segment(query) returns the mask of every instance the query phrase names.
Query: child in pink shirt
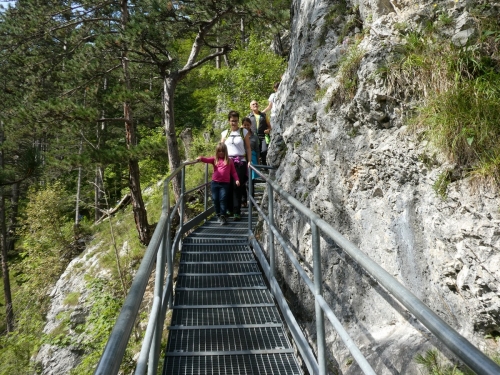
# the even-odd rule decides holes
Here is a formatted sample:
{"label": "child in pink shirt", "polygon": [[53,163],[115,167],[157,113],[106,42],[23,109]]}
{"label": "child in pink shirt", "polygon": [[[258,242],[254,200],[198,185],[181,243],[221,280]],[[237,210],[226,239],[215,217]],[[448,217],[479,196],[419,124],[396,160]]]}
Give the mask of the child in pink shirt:
{"label": "child in pink shirt", "polygon": [[218,218],[218,222],[222,225],[226,224],[227,220],[225,216],[226,210],[226,203],[231,177],[232,176],[237,186],[240,186],[239,178],[237,174],[233,161],[228,156],[227,146],[223,143],[219,143],[216,148],[215,157],[205,157],[199,156],[197,160],[214,166],[214,170],[211,184],[212,198],[215,208],[216,214]]}

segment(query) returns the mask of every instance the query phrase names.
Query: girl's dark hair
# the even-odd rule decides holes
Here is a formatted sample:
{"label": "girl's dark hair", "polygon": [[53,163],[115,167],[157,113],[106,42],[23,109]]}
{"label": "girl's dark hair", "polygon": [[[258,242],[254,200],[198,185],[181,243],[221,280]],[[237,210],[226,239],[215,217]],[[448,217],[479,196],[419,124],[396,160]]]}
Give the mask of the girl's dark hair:
{"label": "girl's dark hair", "polygon": [[276,82],[275,84],[274,82],[274,89],[278,89],[278,88],[280,84],[280,82]]}
{"label": "girl's dark hair", "polygon": [[242,120],[242,124],[246,122],[249,122],[251,125],[251,121],[249,117],[244,117]]}

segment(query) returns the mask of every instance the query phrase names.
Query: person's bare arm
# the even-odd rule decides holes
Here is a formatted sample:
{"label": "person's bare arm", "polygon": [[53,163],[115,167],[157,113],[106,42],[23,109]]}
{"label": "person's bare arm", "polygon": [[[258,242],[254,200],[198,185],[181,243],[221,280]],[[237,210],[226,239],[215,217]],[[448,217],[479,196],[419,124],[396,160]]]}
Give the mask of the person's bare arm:
{"label": "person's bare arm", "polygon": [[245,145],[247,162],[250,163],[251,163],[251,158],[252,152],[251,154],[250,139],[250,134],[248,131],[244,139]]}
{"label": "person's bare arm", "polygon": [[270,101],[269,100],[268,105],[265,109],[262,110],[263,113],[268,113],[266,112],[271,110],[273,105],[272,101]]}

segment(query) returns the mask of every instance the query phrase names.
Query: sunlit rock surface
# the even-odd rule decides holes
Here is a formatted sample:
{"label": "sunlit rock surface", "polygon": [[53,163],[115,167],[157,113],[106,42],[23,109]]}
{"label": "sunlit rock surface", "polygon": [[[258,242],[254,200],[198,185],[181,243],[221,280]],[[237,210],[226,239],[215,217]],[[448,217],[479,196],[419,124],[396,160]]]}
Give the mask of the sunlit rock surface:
{"label": "sunlit rock surface", "polygon": [[[440,197],[432,186],[445,170],[455,174],[455,167],[425,142],[420,140],[405,125],[404,116],[419,103],[411,97],[411,86],[404,93],[396,91],[377,73],[393,50],[403,42],[400,29],[422,30],[437,6],[453,19],[452,26],[442,28],[441,35],[457,45],[463,45],[476,32],[474,20],[466,10],[466,1],[365,0],[349,2],[358,8],[362,24],[356,26],[341,40],[340,34],[353,15],[336,16],[325,32],[325,24],[335,3],[324,0],[294,1],[289,66],[278,91],[278,102],[273,109],[276,119],[268,159],[277,169],[275,177],[285,189],[324,219],[378,263],[460,333],[485,352],[498,351],[496,341],[487,337],[499,335],[500,294],[500,199],[497,193],[466,178],[452,178],[445,197]],[[440,344],[419,322],[367,276],[326,236],[321,237],[325,297],[377,372],[381,374],[417,374],[420,370],[414,359],[416,355]],[[314,302],[307,288],[281,253],[278,264],[280,277],[287,297],[309,336],[315,340]],[[309,223],[277,198],[275,220],[290,240],[307,268],[313,269]],[[364,55],[356,74],[359,81],[352,99],[332,102],[332,97],[339,87],[339,62],[355,39]],[[361,373],[338,336],[328,327],[327,339],[329,370],[347,374]],[[444,349],[443,356],[453,358]]]}

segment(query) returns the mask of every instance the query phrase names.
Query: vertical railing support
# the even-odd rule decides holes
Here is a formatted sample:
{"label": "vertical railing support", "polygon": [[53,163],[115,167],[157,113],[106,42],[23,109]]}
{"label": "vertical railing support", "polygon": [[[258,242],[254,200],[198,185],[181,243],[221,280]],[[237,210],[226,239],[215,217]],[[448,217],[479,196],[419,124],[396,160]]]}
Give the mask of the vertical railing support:
{"label": "vertical railing support", "polygon": [[[208,207],[208,164],[205,164],[205,177],[204,181],[205,185],[204,196],[204,211],[207,211]],[[205,223],[207,220],[208,219],[205,219]]]}
{"label": "vertical railing support", "polygon": [[274,227],[274,197],[273,188],[271,184],[267,184],[268,192],[268,207],[269,229],[268,233],[269,239],[269,248],[270,270],[270,279],[275,277],[275,259],[274,238],[274,234],[271,228]]}
{"label": "vertical railing support", "polygon": [[252,173],[252,171],[249,166],[248,173],[249,178],[248,181],[248,225],[249,235],[252,231],[252,206],[253,190],[254,186],[253,185],[253,181],[251,177]]}
{"label": "vertical railing support", "polygon": [[152,340],[151,348],[149,352],[148,369],[148,375],[156,375],[156,370],[158,366],[158,361],[161,343],[162,330],[163,326],[163,321],[160,320],[161,312],[161,302],[163,291],[163,282],[165,270],[164,265],[165,261],[164,252],[166,246],[164,237],[158,249],[157,258],[154,292],[154,300],[160,305],[156,312],[156,325],[154,334]]}
{"label": "vertical railing support", "polygon": [[[313,261],[314,282],[315,288],[315,296],[322,296],[322,280],[321,257],[319,229],[312,219],[310,223],[312,239]],[[317,299],[315,297],[316,325],[317,335],[318,359],[319,375],[326,375],[326,357],[325,353],[326,347],[325,336],[324,313]]]}
{"label": "vertical railing support", "polygon": [[185,203],[185,195],[184,197],[185,191],[185,166],[183,166],[181,174],[181,192],[180,201],[181,199],[180,208],[180,219],[179,228],[182,228],[184,223]]}
{"label": "vertical railing support", "polygon": [[[169,279],[173,279],[173,274],[174,270],[172,253],[171,244],[171,220],[167,219],[165,232],[163,241],[166,245],[167,274]],[[168,181],[165,184],[165,197],[167,217],[169,219],[171,214],[170,209],[170,205],[169,190]],[[170,296],[168,302],[169,309],[173,308],[173,303],[172,299],[173,291],[172,283],[170,283],[170,290],[169,292]]]}

